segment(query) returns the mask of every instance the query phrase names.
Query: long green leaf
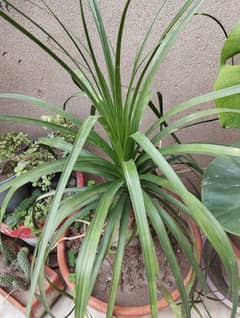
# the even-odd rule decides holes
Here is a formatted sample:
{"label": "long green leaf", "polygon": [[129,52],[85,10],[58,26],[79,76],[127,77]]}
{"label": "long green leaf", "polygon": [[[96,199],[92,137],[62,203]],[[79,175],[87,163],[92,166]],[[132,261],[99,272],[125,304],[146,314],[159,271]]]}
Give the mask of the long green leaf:
{"label": "long green leaf", "polygon": [[236,157],[240,156],[240,150],[238,147],[224,146],[212,144],[191,143],[193,144],[187,144],[175,145],[167,147],[162,148],[160,151],[162,155],[168,155],[186,153],[199,154],[203,155],[218,156],[229,156]]}
{"label": "long green leaf", "polygon": [[156,264],[156,255],[151,236],[146,214],[144,202],[143,195],[139,178],[136,167],[134,161],[130,160],[132,161],[122,163],[124,173],[129,193],[135,216],[137,224],[137,227],[141,244],[146,269],[150,301],[151,313],[153,318],[158,317],[157,303],[156,284],[156,277],[158,273],[158,264]]}
{"label": "long green leaf", "polygon": [[51,237],[50,232],[51,234],[51,228],[57,214],[59,205],[61,201],[63,193],[75,164],[75,163],[82,148],[98,117],[90,116],[83,124],[76,137],[71,154],[69,156],[66,161],[63,172],[60,178],[53,201],[49,212],[48,219],[46,226],[43,231],[44,235],[38,247],[38,255],[36,259],[35,266],[32,278],[31,286],[29,294],[29,300],[26,314],[28,318],[30,315],[32,302],[40,273],[43,267],[44,261],[44,253],[49,241]]}
{"label": "long green leaf", "polygon": [[[0,94],[0,98],[9,99],[14,99],[28,103],[32,104],[46,110],[46,111],[50,111],[61,115],[68,120],[74,123],[76,126],[81,127],[82,121],[72,114],[70,112],[64,111],[59,107],[31,96],[29,96],[18,94],[8,94]],[[113,161],[117,161],[115,153],[113,151],[106,141],[98,134],[94,131],[92,131],[89,136],[89,142],[103,150]],[[45,126],[40,124],[42,123],[31,118],[25,118],[25,123],[33,124],[37,124],[57,130],[61,130],[64,131],[65,127],[59,128],[59,126],[50,126],[51,123],[46,122]],[[23,121],[22,117],[18,116],[13,116],[1,115],[0,119],[4,120],[15,121],[21,122],[21,119]],[[71,133],[71,130],[68,131]]]}
{"label": "long green leaf", "polygon": [[72,122],[78,126],[81,126],[82,122],[82,121],[75,116],[69,112],[62,110],[61,107],[55,105],[37,98],[30,96],[20,94],[8,93],[1,93],[0,96],[1,99],[14,99],[20,101],[22,101],[41,108],[42,109],[56,113],[63,116],[63,117]]}
{"label": "long green leaf", "polygon": [[[98,64],[90,37],[84,11],[82,0],[79,0],[81,16],[84,30],[86,39],[93,63],[99,82],[103,95],[108,103],[110,108],[112,104],[112,100],[110,92],[103,74]],[[94,103],[95,106],[98,107],[98,103]]]}
{"label": "long green leaf", "polygon": [[157,235],[162,248],[167,259],[170,267],[175,278],[176,284],[180,293],[183,305],[185,315],[187,318],[191,318],[189,303],[189,299],[185,289],[183,280],[178,263],[172,245],[168,236],[167,231],[163,222],[155,206],[149,196],[145,193],[144,197],[147,209],[147,213],[149,217],[153,227]]}
{"label": "long green leaf", "polygon": [[94,266],[92,274],[92,279],[91,286],[90,290],[94,289],[93,288],[102,263],[108,252],[111,247],[113,234],[116,229],[117,224],[119,224],[123,212],[123,208],[125,205],[126,199],[126,195],[124,192],[123,194],[119,194],[120,197],[116,205],[112,206],[110,212],[109,210],[109,215],[106,228],[104,231],[103,237],[99,245],[98,255],[94,264]]}
{"label": "long green leaf", "polygon": [[137,132],[132,136],[147,153],[165,175],[175,189],[175,190],[180,197],[190,209],[191,216],[207,237],[216,250],[223,262],[231,279],[231,285],[233,305],[231,316],[233,318],[235,317],[238,303],[238,290],[239,290],[237,266],[234,254],[230,243],[222,227],[204,205],[186,189],[182,182],[173,169],[149,140],[148,138],[139,132]]}
{"label": "long green leaf", "polygon": [[9,16],[6,14],[1,10],[0,11],[0,16],[12,25],[17,29],[40,47],[68,72],[74,80],[80,89],[83,89],[95,105],[96,101],[89,91],[88,90],[84,83],[78,78],[71,68],[41,41],[31,33],[28,31]]}
{"label": "long green leaf", "polygon": [[108,306],[107,314],[106,317],[108,318],[112,318],[114,306],[121,276],[121,272],[124,255],[125,247],[127,241],[128,231],[128,226],[130,211],[130,205],[128,204],[123,207],[123,211],[120,226],[119,235],[119,239],[118,243],[117,250],[114,262],[113,271],[110,290]]}
{"label": "long green leaf", "polygon": [[98,4],[96,0],[88,0],[89,6],[93,14],[94,19],[97,29],[101,43],[108,72],[109,79],[113,92],[114,82],[114,76],[115,70],[113,66],[113,63],[111,51],[107,34],[106,33],[102,18],[101,13],[99,9]]}
{"label": "long green leaf", "polygon": [[157,142],[173,132],[176,132],[178,129],[183,128],[188,123],[203,117],[209,116],[215,114],[227,113],[231,113],[240,114],[240,110],[238,109],[225,108],[222,108],[218,109],[208,109],[196,112],[192,114],[184,116],[180,119],[172,123],[168,126],[163,129],[162,131],[152,138],[153,143],[157,143]]}
{"label": "long green leaf", "polygon": [[[83,60],[94,81],[94,82],[99,90],[99,94],[100,92],[100,91],[97,80],[93,71],[83,51],[78,44],[74,38],[71,33],[63,23],[57,16],[50,7],[44,0],[41,0],[41,1],[52,15],[64,31],[72,42],[75,47],[79,53]],[[87,78],[86,74],[84,74],[89,86],[91,86],[90,83],[89,79]],[[91,88],[93,91],[93,86]]]}
{"label": "long green leaf", "polygon": [[143,87],[142,87],[137,99],[136,98],[136,94],[140,88],[143,77],[140,77],[140,81],[139,81],[135,90],[135,94],[133,98],[132,105],[132,118],[134,130],[138,130],[140,119],[149,101],[149,91],[154,77],[159,68],[160,65],[168,53],[170,49],[175,42],[179,33],[183,31],[183,30],[187,24],[191,19],[198,9],[204,0],[197,0],[193,6],[189,11],[184,18],[178,20],[171,29],[162,40],[160,44],[156,49],[146,67],[143,71],[143,75],[147,74],[143,83]]}
{"label": "long green leaf", "polygon": [[153,131],[159,127],[159,125],[166,121],[173,116],[183,111],[191,108],[195,106],[215,100],[221,99],[221,98],[233,95],[238,94],[240,93],[240,85],[235,85],[228,88],[217,90],[219,91],[212,92],[202,95],[193,98],[187,101],[181,103],[173,107],[171,107],[169,111],[168,111],[147,130],[146,134],[148,135],[152,133]]}
{"label": "long green leaf", "polygon": [[115,182],[109,191],[103,195],[97,207],[95,217],[91,223],[88,230],[87,235],[84,240],[81,247],[80,252],[77,259],[76,268],[76,286],[79,286],[76,290],[75,317],[80,318],[84,318],[87,306],[91,284],[91,279],[92,271],[94,263],[96,256],[97,249],[99,241],[103,228],[104,223],[111,205],[117,192],[121,186],[122,182]]}
{"label": "long green leaf", "polygon": [[[162,208],[160,204],[155,204],[154,200],[155,207],[157,208],[158,212],[166,225],[178,242],[193,268],[197,275],[203,289],[205,290],[207,289],[206,282],[204,275],[201,270],[198,263],[195,258],[196,255],[193,254],[191,245],[182,230],[180,222],[181,220],[177,214],[176,217],[180,224],[177,224],[173,217],[172,217]],[[151,184],[144,185],[144,188],[149,192],[162,199],[164,204],[168,210],[172,210],[170,206],[166,204],[166,199],[172,198],[172,196],[159,187],[162,184],[161,179],[158,181],[157,177],[152,179],[151,180]],[[176,211],[179,212],[179,206]]]}

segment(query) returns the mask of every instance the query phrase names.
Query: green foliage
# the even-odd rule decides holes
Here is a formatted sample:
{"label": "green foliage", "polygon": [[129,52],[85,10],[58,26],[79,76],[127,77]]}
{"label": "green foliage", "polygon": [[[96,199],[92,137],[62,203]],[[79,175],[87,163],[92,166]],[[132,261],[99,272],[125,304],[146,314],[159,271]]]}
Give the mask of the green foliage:
{"label": "green foliage", "polygon": [[18,133],[14,132],[10,132],[5,134],[0,135],[0,171],[2,170],[3,175],[4,174],[11,175],[13,172],[14,167],[16,166],[18,162],[18,158],[17,157],[24,153],[28,148],[31,144],[32,142],[27,135],[21,132]]}
{"label": "green foliage", "polygon": [[75,283],[76,279],[76,273],[71,273],[70,275],[69,273],[68,280],[70,283]]}
{"label": "green foliage", "polygon": [[43,198],[41,198],[41,191],[35,190],[30,197],[23,200],[15,210],[6,214],[4,218],[4,222],[12,229],[18,228],[19,226],[23,225],[26,227],[31,229],[33,234],[37,235],[41,233],[41,229],[45,222],[47,214],[48,214],[52,198],[51,196],[46,196]]}
{"label": "green foliage", "polygon": [[239,195],[240,191],[240,157],[225,157],[219,156],[209,164],[208,168],[205,171],[202,181],[202,199],[204,203],[220,223],[226,231],[239,236],[240,234],[240,225],[239,221],[240,217],[240,212],[239,208],[240,204],[240,199]]}
{"label": "green foliage", "polygon": [[[133,1],[127,0],[120,18],[120,23],[116,38],[116,47],[112,49],[97,0],[79,1],[80,13],[85,40],[85,44],[77,40],[47,4],[43,1],[44,8],[52,15],[76,50],[74,53],[67,51],[60,42],[41,25],[7,0],[6,4],[15,11],[14,18],[1,9],[0,16],[24,34],[55,60],[69,75],[78,88],[79,93],[88,97],[91,116],[83,120],[57,106],[32,97],[16,94],[0,94],[2,98],[17,99],[58,115],[57,120],[53,118],[41,120],[16,116],[0,115],[0,120],[13,121],[21,123],[38,125],[56,132],[44,140],[45,145],[57,148],[67,154],[62,160],[39,166],[0,187],[0,193],[11,188],[2,208],[3,216],[6,204],[15,190],[23,184],[45,175],[50,175],[58,172],[62,172],[45,226],[38,245],[35,260],[27,314],[29,318],[31,302],[43,271],[48,254],[55,245],[61,234],[75,219],[82,218],[94,208],[95,213],[89,227],[76,260],[75,291],[75,317],[81,318],[85,315],[87,304],[103,260],[108,252],[117,231],[123,233],[117,245],[113,282],[109,296],[110,302],[107,315],[111,318],[117,289],[125,244],[125,238],[129,236],[128,224],[132,222],[141,243],[147,274],[151,314],[153,318],[158,317],[157,304],[156,281],[160,271],[152,241],[152,227],[157,224],[162,229],[155,228],[175,278],[182,301],[182,315],[187,318],[191,317],[188,295],[188,287],[183,288],[183,278],[180,274],[169,235],[168,228],[186,254],[202,285],[206,282],[197,263],[194,238],[187,234],[181,222],[175,222],[180,212],[194,220],[204,233],[218,253],[226,269],[231,281],[230,291],[232,295],[233,305],[231,317],[235,317],[238,300],[238,291],[239,287],[236,260],[228,239],[222,227],[209,211],[184,185],[179,174],[175,170],[179,163],[196,172],[202,174],[202,169],[198,162],[192,158],[191,154],[198,153],[215,156],[220,154],[231,157],[240,157],[239,148],[197,143],[181,145],[176,133],[195,121],[214,114],[234,114],[235,119],[240,114],[240,110],[226,105],[222,108],[199,111],[193,108],[203,103],[237,96],[240,92],[240,85],[232,79],[232,74],[228,73],[230,84],[220,89],[178,104],[165,113],[154,111],[158,118],[143,135],[139,132],[142,121],[152,95],[152,84],[157,71],[180,34],[202,4],[203,0],[186,0],[155,43],[149,54],[144,55],[152,31],[158,20],[159,15],[167,4],[166,0],[161,2],[143,40],[139,45],[133,64],[129,64],[130,79],[123,93],[122,66],[121,61],[127,15]],[[64,197],[64,192],[73,169],[102,177],[102,184],[89,184],[69,197]],[[17,14],[28,21],[32,27],[37,28],[49,41],[43,42],[15,20]],[[92,16],[99,41],[97,53],[90,32],[90,26],[86,14],[86,8]],[[179,316],[180,311],[165,286],[161,286],[162,293],[174,311]],[[169,147],[165,146],[165,139],[172,135],[177,144]],[[97,122],[106,137],[102,138],[95,127]],[[82,149],[87,144],[97,151]],[[133,221],[129,215],[130,208],[133,214]],[[152,109],[158,109],[152,102]],[[50,40],[54,46],[48,46]],[[40,292],[45,293],[41,285]]]}
{"label": "green foliage", "polygon": [[[27,135],[21,132],[12,132],[0,135],[0,172],[5,175],[9,175],[9,176],[14,174],[18,176],[46,162],[51,161],[55,159],[55,154],[46,147],[41,145],[36,142],[31,140]],[[39,187],[44,191],[49,189],[51,185],[51,180],[55,175],[43,175],[32,182],[33,186]]]}
{"label": "green foliage", "polygon": [[17,252],[11,245],[3,243],[3,248],[1,254],[8,260],[9,264],[5,271],[0,273],[0,286],[8,288],[23,290],[28,289],[30,285],[31,275],[31,267],[30,262],[28,257],[29,253],[29,248],[23,247]]}
{"label": "green foliage", "polygon": [[73,250],[74,249],[69,249],[67,252],[68,263],[70,267],[75,268],[76,262],[77,251]]}
{"label": "green foliage", "polygon": [[16,275],[9,273],[0,273],[0,286],[10,288],[22,290],[26,290],[29,287],[26,282],[23,278],[19,277]]}
{"label": "green foliage", "polygon": [[30,264],[28,257],[29,251],[27,248],[23,247],[24,248],[21,248],[17,255],[17,263],[22,272],[24,273],[25,279],[28,282],[30,282],[31,267]]}
{"label": "green foliage", "polygon": [[[216,90],[233,86],[233,85],[240,84],[240,65],[231,65],[227,64],[230,59],[236,55],[240,53],[240,23],[238,23],[232,30],[229,35],[229,36],[225,42],[221,55],[221,61],[219,73],[217,79],[215,83],[214,88]],[[224,128],[240,128],[240,115],[229,112],[230,113],[224,113],[219,115],[221,123]],[[225,97],[216,101],[216,106],[219,108],[240,109],[240,94],[238,94],[229,97]]]}
{"label": "green foliage", "polygon": [[[47,148],[40,145],[36,142],[33,142],[31,146],[21,155],[20,154],[17,158],[17,162],[18,162],[14,170],[14,173],[18,176],[37,167],[38,166],[51,161],[55,159],[55,156],[51,150],[50,152]],[[42,189],[42,191],[46,191],[50,188],[51,184],[51,180],[54,176],[54,174],[52,175],[44,175],[39,178],[35,180],[33,180],[32,184],[34,187],[38,187]]]}
{"label": "green foliage", "polygon": [[[40,117],[42,118],[41,119],[46,122],[51,123],[62,126],[63,127],[71,129],[72,128],[76,129],[76,125],[72,122],[69,120],[68,120],[61,115],[52,116],[48,115],[44,115]],[[52,138],[58,136],[62,138],[67,142],[72,144],[74,141],[74,137],[72,134],[68,134],[54,130],[50,129],[48,135],[48,137]]]}
{"label": "green foliage", "polygon": [[5,254],[4,255],[6,266],[7,266],[15,261],[16,257],[16,253],[15,249],[10,245],[12,244],[6,244],[3,240],[2,242],[2,246],[1,253]]}
{"label": "green foliage", "polygon": [[24,224],[24,219],[29,215],[31,215],[31,210],[34,203],[37,198],[41,193],[39,190],[35,190],[32,194],[31,197],[29,197],[23,200],[13,212],[9,212],[5,217],[4,222],[12,229]]}

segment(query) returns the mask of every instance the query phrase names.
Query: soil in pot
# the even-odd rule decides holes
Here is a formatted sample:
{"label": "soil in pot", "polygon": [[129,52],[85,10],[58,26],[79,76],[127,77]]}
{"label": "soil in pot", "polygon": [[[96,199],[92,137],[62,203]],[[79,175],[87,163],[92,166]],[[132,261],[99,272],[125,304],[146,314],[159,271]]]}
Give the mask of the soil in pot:
{"label": "soil in pot", "polygon": [[[117,296],[116,305],[121,306],[140,306],[148,304],[149,302],[146,273],[143,256],[139,239],[135,238],[131,242],[126,249],[123,263],[121,281]],[[114,258],[114,253],[108,255],[104,261],[99,274],[93,291],[92,296],[107,303],[107,301],[110,289]],[[168,263],[155,234],[153,232],[154,243],[159,263],[162,280],[170,292],[174,291],[176,287],[175,281],[172,273],[168,265]],[[81,239],[76,240],[69,240],[64,243],[67,249],[67,257],[71,274],[74,272],[74,254],[78,252],[81,244]],[[188,261],[180,248],[174,238],[171,238],[172,244],[183,276],[185,278],[190,269],[190,265]],[[80,234],[78,228],[73,227],[69,228],[68,236],[77,236]],[[160,279],[157,283],[158,289],[158,299],[162,298],[160,287]]]}

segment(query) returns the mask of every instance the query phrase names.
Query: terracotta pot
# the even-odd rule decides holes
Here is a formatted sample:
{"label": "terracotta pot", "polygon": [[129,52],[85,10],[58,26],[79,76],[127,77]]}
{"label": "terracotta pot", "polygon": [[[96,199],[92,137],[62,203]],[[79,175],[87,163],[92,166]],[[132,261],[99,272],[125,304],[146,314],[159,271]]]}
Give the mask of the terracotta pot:
{"label": "terracotta pot", "polygon": [[[45,290],[47,298],[48,304],[50,307],[60,295],[59,291],[56,290],[52,285],[56,286],[57,288],[62,290],[64,289],[64,285],[58,274],[48,266],[45,266]],[[26,313],[27,307],[27,302],[28,300],[27,295],[28,291],[11,291],[10,288],[0,287],[0,294],[9,302],[16,307],[16,309],[23,313]],[[35,296],[33,300],[31,308],[31,313],[30,318],[37,318],[42,317],[46,310],[44,306],[41,302],[39,297]],[[13,244],[16,251],[20,249],[20,246],[17,244]],[[11,240],[7,239],[6,238],[5,242],[10,244]]]}
{"label": "terracotta pot", "polygon": [[[6,225],[6,224],[2,222],[0,226],[0,231],[4,234],[10,237],[20,239],[24,241],[28,244],[32,246],[36,246],[38,239],[38,237],[33,234],[31,229],[23,225],[13,230]],[[83,174],[79,171],[77,171],[76,174],[77,187],[83,187],[84,185],[84,181]],[[20,200],[19,204],[21,202]]]}
{"label": "terracotta pot", "polygon": [[[144,305],[142,306],[130,306],[132,307],[115,306],[113,314],[116,317],[140,317],[150,315],[151,311],[150,309],[150,305]],[[70,274],[65,253],[65,246],[64,241],[60,241],[57,247],[57,255],[59,266],[60,271],[68,287],[73,291],[75,284],[68,281],[68,278]],[[188,224],[194,238],[196,253],[196,257],[198,262],[200,263],[201,257],[202,248],[202,244],[200,232],[198,228],[192,221],[188,221]],[[89,300],[89,305],[96,310],[100,312],[106,313],[107,309],[107,303],[104,302],[92,296],[91,296]],[[163,298],[158,301],[158,310],[160,311],[168,307],[167,301]],[[189,271],[184,279],[184,285],[187,286],[191,282],[192,274],[192,267]],[[180,297],[180,293],[176,288],[171,294],[174,301],[178,300]],[[63,235],[63,237],[67,235],[67,230]]]}

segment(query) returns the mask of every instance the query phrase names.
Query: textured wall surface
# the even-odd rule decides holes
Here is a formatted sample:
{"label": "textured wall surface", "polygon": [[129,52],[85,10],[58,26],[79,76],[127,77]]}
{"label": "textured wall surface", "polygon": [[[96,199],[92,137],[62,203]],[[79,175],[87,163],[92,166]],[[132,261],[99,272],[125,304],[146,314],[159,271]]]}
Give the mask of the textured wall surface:
{"label": "textured wall surface", "polygon": [[[217,71],[219,60],[219,53],[224,41],[224,36],[219,27],[211,20],[205,17],[195,16],[178,39],[161,68],[154,82],[153,91],[160,90],[164,96],[165,109],[169,108],[177,103],[187,99],[211,91]],[[67,97],[77,92],[77,88],[72,83],[70,78],[54,61],[6,22],[0,19],[0,92],[14,92],[32,95],[61,106]],[[160,0],[133,0],[127,22],[123,51],[122,66],[124,83],[126,86],[131,64],[138,44],[143,37],[144,33],[159,5]],[[205,0],[200,11],[212,14],[222,22],[228,31],[240,18],[240,0]],[[185,130],[180,134],[188,141],[211,140],[219,143],[235,141],[239,139],[239,132],[232,130],[222,130],[216,123],[191,130]],[[32,5],[30,0],[15,0],[14,3],[45,27],[52,33],[77,57],[77,54],[52,17],[40,7]],[[46,1],[74,34],[81,38],[83,34],[79,16],[78,0],[48,0]],[[113,45],[116,39],[115,35],[118,28],[120,13],[125,2],[124,0],[101,0],[100,5],[110,38]],[[29,105],[13,101],[0,100],[0,114],[16,114],[37,117],[41,114],[40,110]],[[163,12],[160,20],[155,28],[149,47],[158,39],[160,33],[179,7],[185,1],[179,0],[170,0]],[[89,103],[85,98],[73,100],[71,107],[73,112],[83,117],[89,112]],[[96,49],[99,47],[90,14],[88,16]],[[1,123],[0,132],[6,131],[10,128],[14,129],[15,124]],[[34,137],[42,132],[37,128],[25,127]],[[147,112],[143,125],[147,126],[153,119],[151,114]],[[20,22],[26,26],[30,25],[20,17]],[[18,17],[17,13],[11,11],[12,16]],[[40,33],[36,31],[37,36],[41,37]],[[31,26],[29,30],[35,30]]]}

